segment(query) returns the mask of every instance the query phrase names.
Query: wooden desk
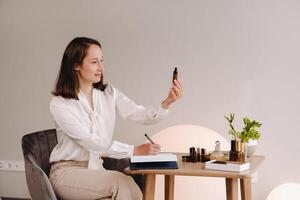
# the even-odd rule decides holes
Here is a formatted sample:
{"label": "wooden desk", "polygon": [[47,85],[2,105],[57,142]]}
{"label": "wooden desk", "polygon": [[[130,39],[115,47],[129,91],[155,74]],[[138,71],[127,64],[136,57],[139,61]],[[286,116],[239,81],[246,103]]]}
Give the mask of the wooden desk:
{"label": "wooden desk", "polygon": [[213,170],[206,170],[203,163],[182,163],[181,158],[182,154],[177,154],[178,159],[178,163],[179,169],[165,170],[132,170],[126,169],[126,173],[131,174],[145,174],[145,185],[143,193],[144,195],[144,200],[154,200],[155,184],[156,175],[165,175],[165,200],[174,200],[174,184],[176,175],[189,176],[219,177],[225,178],[226,188],[226,192],[227,200],[238,200],[238,180],[240,180],[241,196],[243,200],[252,200],[252,191],[251,184],[252,174],[257,171],[258,168],[265,158],[264,156],[254,156],[249,159],[250,165],[250,169],[240,173],[234,172],[221,171]]}

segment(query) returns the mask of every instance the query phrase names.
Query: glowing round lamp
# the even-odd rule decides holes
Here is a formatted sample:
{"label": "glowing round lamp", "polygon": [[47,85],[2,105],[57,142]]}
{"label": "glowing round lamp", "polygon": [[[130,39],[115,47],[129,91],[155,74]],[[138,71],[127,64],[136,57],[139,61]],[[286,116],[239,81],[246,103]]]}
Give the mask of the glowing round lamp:
{"label": "glowing round lamp", "polygon": [[298,183],[285,183],[276,187],[271,191],[266,200],[299,200],[300,198],[300,184]]}

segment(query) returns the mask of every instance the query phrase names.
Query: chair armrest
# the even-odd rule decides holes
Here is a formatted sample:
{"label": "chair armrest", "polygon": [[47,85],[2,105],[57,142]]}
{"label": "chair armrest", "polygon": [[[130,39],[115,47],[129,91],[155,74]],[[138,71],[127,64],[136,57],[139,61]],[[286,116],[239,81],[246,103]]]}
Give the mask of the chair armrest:
{"label": "chair armrest", "polygon": [[[102,157],[103,161],[103,167],[108,170],[113,170],[121,172],[126,174],[124,171],[125,168],[129,167],[130,163],[130,159],[128,158],[118,159],[107,157]],[[144,185],[144,179],[143,175],[139,174],[129,174],[129,176],[131,176],[139,187],[140,187],[141,191],[143,191]]]}
{"label": "chair armrest", "polygon": [[28,155],[26,156],[25,157],[25,171],[27,184],[29,191],[32,200],[39,200],[43,199],[44,200],[57,200],[56,196],[53,189],[49,179],[45,173],[37,164],[35,160],[32,155]]}
{"label": "chair armrest", "polygon": [[123,172],[125,168],[129,167],[130,162],[129,158],[118,159],[107,157],[102,157],[103,161],[103,167],[108,170],[113,170]]}

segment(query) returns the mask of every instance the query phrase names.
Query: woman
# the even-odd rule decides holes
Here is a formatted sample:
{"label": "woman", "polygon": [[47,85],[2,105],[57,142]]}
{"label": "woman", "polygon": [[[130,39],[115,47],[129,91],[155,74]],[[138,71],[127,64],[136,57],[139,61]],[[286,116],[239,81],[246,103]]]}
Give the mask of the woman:
{"label": "woman", "polygon": [[134,155],[138,155],[157,154],[160,150],[159,144],[143,144],[136,146],[126,144],[112,140],[115,122],[115,115],[116,111],[124,118],[140,123],[147,124],[151,124],[155,123],[161,119],[167,114],[169,106],[174,102],[181,97],[181,85],[179,81],[175,80],[166,98],[159,107],[148,109],[136,104],[128,98],[121,92],[110,84],[103,84],[103,75],[104,71],[103,56],[100,43],[93,39],[81,37],[72,40],[68,45],[64,53],[60,70],[55,88],[53,92],[54,96],[50,103],[50,110],[55,122],[57,133],[58,143],[53,150],[50,157],[51,168],[50,175],[50,180],[57,195],[63,199],[81,200],[90,199],[100,199],[105,198],[123,200],[138,200],[142,199],[142,193],[131,177],[125,175],[117,171],[107,170],[103,169],[101,156],[117,158],[125,158]]}

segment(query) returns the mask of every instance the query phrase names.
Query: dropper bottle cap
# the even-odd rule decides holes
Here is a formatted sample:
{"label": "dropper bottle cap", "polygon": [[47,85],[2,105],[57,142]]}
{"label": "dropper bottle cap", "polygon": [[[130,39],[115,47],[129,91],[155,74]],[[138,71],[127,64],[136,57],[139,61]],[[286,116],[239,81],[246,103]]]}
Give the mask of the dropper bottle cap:
{"label": "dropper bottle cap", "polygon": [[216,144],[215,149],[215,151],[220,151],[221,147],[220,149],[220,143],[221,142],[217,141],[214,143]]}

